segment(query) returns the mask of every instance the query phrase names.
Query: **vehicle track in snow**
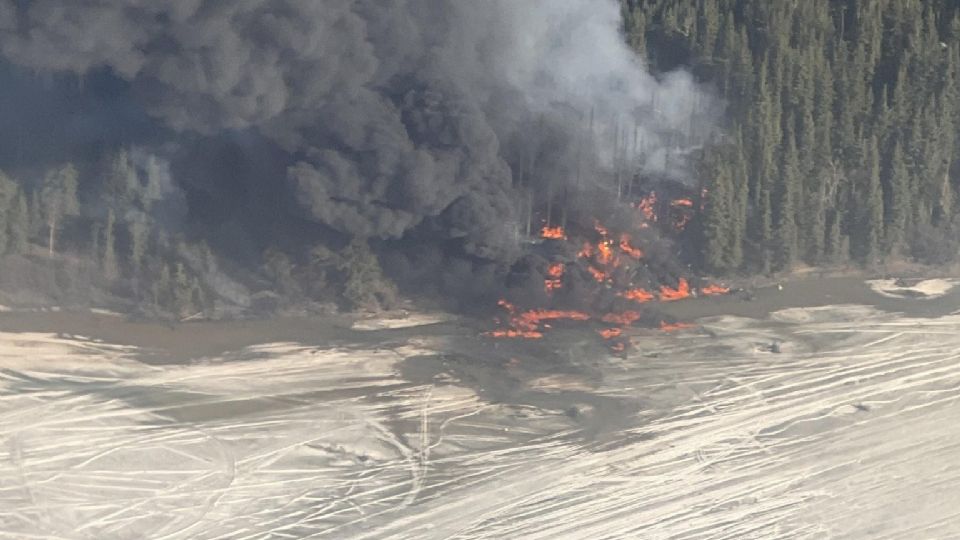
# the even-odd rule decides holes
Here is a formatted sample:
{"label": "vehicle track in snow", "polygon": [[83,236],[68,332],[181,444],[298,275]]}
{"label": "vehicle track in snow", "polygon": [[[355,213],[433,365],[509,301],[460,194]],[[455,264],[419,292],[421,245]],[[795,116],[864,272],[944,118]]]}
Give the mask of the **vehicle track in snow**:
{"label": "vehicle track in snow", "polygon": [[765,321],[723,316],[701,321],[701,329],[673,335],[651,333],[635,337],[636,351],[625,359],[609,358],[562,377],[543,377],[544,366],[508,368],[477,358],[428,360],[426,354],[455,354],[456,341],[413,339],[384,350],[370,347],[320,349],[295,343],[264,344],[229,355],[181,365],[150,366],[137,361],[137,351],[72,336],[0,333],[0,497],[0,538],[471,538],[705,538],[946,538],[960,535],[960,331],[960,315],[920,320],[853,305],[781,310]]}

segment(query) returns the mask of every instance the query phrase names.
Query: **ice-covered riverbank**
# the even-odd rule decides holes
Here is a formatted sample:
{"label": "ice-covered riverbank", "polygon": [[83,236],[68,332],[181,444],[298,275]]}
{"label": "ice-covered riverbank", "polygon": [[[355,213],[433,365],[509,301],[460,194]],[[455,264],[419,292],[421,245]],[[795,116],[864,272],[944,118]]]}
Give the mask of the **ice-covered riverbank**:
{"label": "ice-covered riverbank", "polygon": [[960,423],[960,316],[914,317],[863,306],[834,305],[783,309],[758,319],[724,315],[702,320],[700,329],[679,334],[637,336],[637,350],[627,358],[593,357],[573,336],[556,334],[557,349],[467,340],[453,328],[365,331],[372,339],[355,343],[266,342],[179,363],[143,363],[143,347],[115,345],[83,337],[36,332],[0,332],[0,538],[250,538],[942,538],[960,535]]}

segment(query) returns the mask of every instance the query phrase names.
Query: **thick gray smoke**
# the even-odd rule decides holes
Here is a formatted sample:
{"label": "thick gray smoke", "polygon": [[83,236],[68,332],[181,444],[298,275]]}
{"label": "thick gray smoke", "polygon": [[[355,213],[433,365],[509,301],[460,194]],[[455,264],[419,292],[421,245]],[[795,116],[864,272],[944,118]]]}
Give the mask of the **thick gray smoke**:
{"label": "thick gray smoke", "polygon": [[7,60],[36,71],[85,73],[106,68],[129,83],[147,111],[174,129],[213,136],[229,131],[254,130],[288,153],[287,178],[262,178],[279,189],[292,189],[305,212],[313,220],[352,236],[399,238],[428,218],[438,221],[445,237],[461,239],[469,254],[506,261],[516,252],[522,192],[553,193],[556,186],[594,181],[583,164],[590,164],[594,172],[627,159],[633,167],[670,173],[668,155],[681,141],[670,133],[704,132],[699,117],[712,106],[683,72],[655,79],[627,48],[620,34],[620,6],[613,0],[0,0],[0,52]]}

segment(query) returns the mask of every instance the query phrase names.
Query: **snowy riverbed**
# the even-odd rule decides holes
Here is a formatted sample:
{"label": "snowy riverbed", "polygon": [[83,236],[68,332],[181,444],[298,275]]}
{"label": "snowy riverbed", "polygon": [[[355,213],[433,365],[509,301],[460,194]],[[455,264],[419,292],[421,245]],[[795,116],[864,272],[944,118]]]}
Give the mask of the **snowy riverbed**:
{"label": "snowy riverbed", "polygon": [[389,346],[321,347],[291,342],[262,344],[181,364],[150,365],[139,360],[140,350],[81,337],[36,333],[0,333],[0,538],[160,539],[365,538],[711,538],[943,538],[960,536],[960,316],[911,318],[859,305],[779,310],[763,320],[724,316],[702,320],[700,329],[682,333],[635,337],[636,351],[626,358],[582,359],[582,368],[553,373],[523,356],[479,366],[457,359],[444,335],[394,337]]}
{"label": "snowy riverbed", "polygon": [[913,280],[884,279],[868,281],[868,283],[874,291],[881,295],[893,298],[915,298],[932,299],[941,297],[948,293],[957,286],[958,280],[952,279],[933,279]]}

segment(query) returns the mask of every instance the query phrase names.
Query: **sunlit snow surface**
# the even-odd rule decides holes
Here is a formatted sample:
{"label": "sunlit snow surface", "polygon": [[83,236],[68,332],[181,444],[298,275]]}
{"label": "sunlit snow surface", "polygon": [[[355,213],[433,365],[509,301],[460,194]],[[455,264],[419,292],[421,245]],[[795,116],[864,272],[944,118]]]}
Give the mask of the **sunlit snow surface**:
{"label": "sunlit snow surface", "polygon": [[[430,353],[442,338],[409,339],[390,348],[325,349],[289,343],[268,344],[189,364],[153,366],[137,361],[137,351],[85,339],[41,334],[0,334],[0,538],[160,539],[363,538],[710,538],[947,538],[960,536],[960,316],[911,320],[865,307],[784,310],[763,321],[726,317],[704,321],[702,330],[679,334],[641,336],[630,358],[600,358],[598,376],[540,376],[527,382],[538,392],[566,395],[579,412],[524,403],[492,402],[455,373],[439,373],[428,383],[405,380],[404,359]],[[576,398],[588,394],[624,404],[616,422]],[[523,366],[496,367],[505,374]]]}

